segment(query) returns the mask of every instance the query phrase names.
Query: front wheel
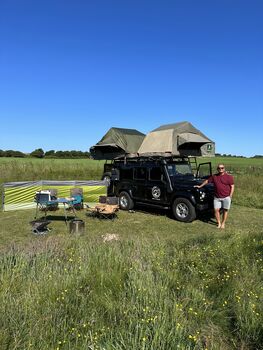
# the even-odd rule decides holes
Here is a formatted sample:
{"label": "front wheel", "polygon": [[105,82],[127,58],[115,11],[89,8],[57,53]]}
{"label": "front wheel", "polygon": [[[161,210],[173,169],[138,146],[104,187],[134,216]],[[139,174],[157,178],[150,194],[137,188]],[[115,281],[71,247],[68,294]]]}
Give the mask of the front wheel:
{"label": "front wheel", "polygon": [[119,198],[119,203],[120,209],[128,211],[129,210],[133,209],[134,205],[134,203],[132,199],[128,193],[123,191],[123,192],[120,193]]}
{"label": "front wheel", "polygon": [[174,201],[172,208],[173,214],[176,220],[183,222],[189,222],[193,221],[196,217],[196,211],[193,205],[188,199],[184,198],[176,198]]}

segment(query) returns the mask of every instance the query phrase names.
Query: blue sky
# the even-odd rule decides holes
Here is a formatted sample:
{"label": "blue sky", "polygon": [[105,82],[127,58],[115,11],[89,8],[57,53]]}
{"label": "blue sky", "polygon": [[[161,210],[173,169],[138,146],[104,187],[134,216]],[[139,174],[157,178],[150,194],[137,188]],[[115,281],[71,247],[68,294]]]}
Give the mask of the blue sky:
{"label": "blue sky", "polygon": [[41,146],[44,150],[87,150],[101,138],[111,126],[133,128],[146,133],[164,124],[188,120],[216,143],[216,152],[248,156],[263,154],[262,134],[263,130],[263,2],[259,0],[244,1],[240,0],[160,0],[156,1],[132,0],[71,0],[37,0],[0,0],[0,112],[1,124],[0,149],[13,149],[29,152]]}

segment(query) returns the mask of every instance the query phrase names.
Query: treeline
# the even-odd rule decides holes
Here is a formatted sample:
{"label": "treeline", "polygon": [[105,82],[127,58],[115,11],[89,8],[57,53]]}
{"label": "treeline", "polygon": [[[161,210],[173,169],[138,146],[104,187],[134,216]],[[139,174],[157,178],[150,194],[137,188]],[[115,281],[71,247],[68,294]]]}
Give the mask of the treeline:
{"label": "treeline", "polygon": [[[248,158],[244,156],[239,155],[225,154],[215,153],[215,156],[218,157],[231,157],[238,158],[236,157],[241,158]],[[255,155],[251,157],[247,157],[249,158],[263,158],[263,155]]]}
{"label": "treeline", "polygon": [[242,158],[247,158],[244,156],[239,155],[225,154],[215,153],[215,156],[218,157],[234,157],[237,158],[235,157]]}
{"label": "treeline", "polygon": [[75,150],[67,151],[60,151],[50,150],[46,152],[41,148],[37,149],[35,149],[35,150],[28,154],[20,151],[10,150],[0,150],[0,157],[9,157],[24,158],[28,157],[37,158],[62,158],[66,159],[81,158],[90,158],[90,153],[88,152],[79,151]]}
{"label": "treeline", "polygon": [[[20,151],[10,150],[0,150],[0,157],[9,157],[24,158],[28,157],[39,158],[60,158],[65,159],[90,158],[90,152],[86,152],[74,150],[68,151],[60,151],[50,150],[46,152],[41,148],[37,149],[36,149],[30,153],[24,153]],[[245,157],[240,155],[224,154],[216,153],[215,156],[218,157],[232,157],[247,158]],[[255,156],[249,158],[263,158],[263,155],[253,155]]]}

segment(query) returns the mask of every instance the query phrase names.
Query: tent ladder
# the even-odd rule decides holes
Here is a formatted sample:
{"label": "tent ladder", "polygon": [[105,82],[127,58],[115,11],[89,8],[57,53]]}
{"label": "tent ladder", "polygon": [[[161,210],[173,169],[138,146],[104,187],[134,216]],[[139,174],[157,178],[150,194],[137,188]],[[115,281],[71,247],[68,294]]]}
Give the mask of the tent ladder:
{"label": "tent ladder", "polygon": [[197,163],[197,158],[194,156],[189,156],[188,159],[188,161],[194,174],[198,173],[197,172],[197,168],[198,166]]}

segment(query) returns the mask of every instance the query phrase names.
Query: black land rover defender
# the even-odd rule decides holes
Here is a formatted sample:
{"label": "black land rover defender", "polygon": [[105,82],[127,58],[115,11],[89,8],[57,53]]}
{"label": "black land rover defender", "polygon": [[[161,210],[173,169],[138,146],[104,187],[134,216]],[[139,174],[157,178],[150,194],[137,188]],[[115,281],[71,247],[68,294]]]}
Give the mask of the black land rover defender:
{"label": "black land rover defender", "polygon": [[194,188],[194,185],[199,184],[207,177],[211,175],[211,163],[203,163],[196,167],[197,173],[193,175],[192,166],[193,163],[189,157],[149,157],[145,158],[139,157],[134,158],[124,158],[116,159],[110,164],[105,163],[103,179],[107,180],[108,184],[108,196],[115,196],[119,197],[119,204],[121,209],[126,210],[130,210],[137,204],[144,205],[150,207],[157,207],[165,209],[171,209],[174,217],[178,220],[184,222],[192,222],[200,212],[209,211],[213,208],[213,185],[207,185],[201,189]]}

